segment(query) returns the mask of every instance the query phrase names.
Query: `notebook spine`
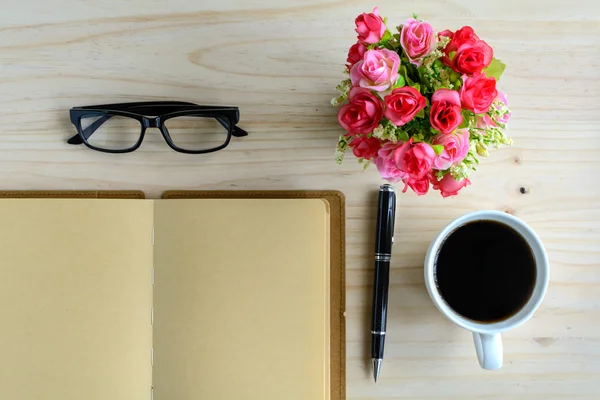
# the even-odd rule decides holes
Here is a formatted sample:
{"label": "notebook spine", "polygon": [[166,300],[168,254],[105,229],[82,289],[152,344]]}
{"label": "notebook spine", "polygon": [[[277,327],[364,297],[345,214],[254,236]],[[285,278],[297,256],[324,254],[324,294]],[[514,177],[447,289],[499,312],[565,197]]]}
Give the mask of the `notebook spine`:
{"label": "notebook spine", "polygon": [[[152,290],[154,293],[155,277],[155,267],[153,263],[151,270],[151,280]],[[154,311],[155,313],[154,305],[152,305],[151,310],[151,314],[150,319],[152,331],[154,324]],[[154,250],[155,233],[155,229],[153,224],[151,232],[151,241],[152,247]],[[151,363],[151,367],[153,370],[154,362],[154,349],[152,344],[150,358]],[[153,400],[154,396],[154,389],[152,381],[150,400]]]}

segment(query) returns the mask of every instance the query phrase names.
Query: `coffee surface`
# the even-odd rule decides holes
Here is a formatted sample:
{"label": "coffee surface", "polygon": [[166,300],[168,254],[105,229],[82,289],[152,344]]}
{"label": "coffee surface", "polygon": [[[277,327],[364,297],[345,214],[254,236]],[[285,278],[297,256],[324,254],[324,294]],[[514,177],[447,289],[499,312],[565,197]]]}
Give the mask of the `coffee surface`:
{"label": "coffee surface", "polygon": [[518,312],[531,297],[536,279],[535,259],[527,242],[518,232],[503,223],[482,220],[470,222],[458,228],[446,238],[437,255],[435,271],[438,290],[446,303],[457,313],[467,318],[478,322],[489,323],[505,320]]}

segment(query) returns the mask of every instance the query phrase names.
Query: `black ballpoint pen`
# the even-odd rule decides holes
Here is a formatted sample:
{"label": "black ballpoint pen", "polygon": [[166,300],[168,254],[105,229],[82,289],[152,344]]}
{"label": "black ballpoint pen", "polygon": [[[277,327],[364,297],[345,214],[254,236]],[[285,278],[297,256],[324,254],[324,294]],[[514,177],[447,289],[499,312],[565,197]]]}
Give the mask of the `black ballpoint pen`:
{"label": "black ballpoint pen", "polygon": [[372,341],[371,346],[374,379],[376,383],[379,377],[383,358],[386,329],[389,277],[392,244],[394,240],[394,229],[396,202],[396,196],[393,187],[388,184],[380,186],[379,193],[375,253],[374,276],[371,334]]}

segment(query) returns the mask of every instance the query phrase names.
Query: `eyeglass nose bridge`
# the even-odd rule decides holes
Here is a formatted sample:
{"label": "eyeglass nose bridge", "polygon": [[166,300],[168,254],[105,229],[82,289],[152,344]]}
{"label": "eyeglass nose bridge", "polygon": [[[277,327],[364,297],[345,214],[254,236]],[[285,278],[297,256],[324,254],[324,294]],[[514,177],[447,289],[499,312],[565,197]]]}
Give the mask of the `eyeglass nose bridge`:
{"label": "eyeglass nose bridge", "polygon": [[142,121],[142,126],[143,124],[144,129],[151,128],[159,128],[161,125],[161,118],[159,117],[152,118],[146,117],[144,117]]}

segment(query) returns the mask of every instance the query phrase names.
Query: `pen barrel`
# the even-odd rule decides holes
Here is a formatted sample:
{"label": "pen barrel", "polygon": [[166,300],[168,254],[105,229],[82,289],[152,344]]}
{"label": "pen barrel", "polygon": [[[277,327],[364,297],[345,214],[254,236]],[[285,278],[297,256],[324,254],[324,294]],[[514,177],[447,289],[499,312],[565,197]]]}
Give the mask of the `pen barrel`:
{"label": "pen barrel", "polygon": [[372,358],[383,358],[383,351],[385,339],[387,320],[387,313],[388,295],[389,279],[390,265],[389,261],[376,261],[375,264],[374,280],[375,284],[373,294],[373,309],[371,329],[372,339],[372,348],[371,350]]}
{"label": "pen barrel", "polygon": [[386,261],[375,261],[376,265],[374,275],[374,280],[375,284],[373,294],[373,316],[371,328],[372,332],[385,332],[386,328],[387,318],[388,290],[389,284],[389,279],[390,263]]}
{"label": "pen barrel", "polygon": [[378,335],[372,334],[371,347],[371,357],[372,359],[376,359],[383,360],[384,356],[385,335]]}
{"label": "pen barrel", "polygon": [[395,195],[393,192],[385,191],[380,191],[378,201],[378,212],[376,234],[375,251],[376,255],[381,254],[391,255],[394,234],[395,204]]}

